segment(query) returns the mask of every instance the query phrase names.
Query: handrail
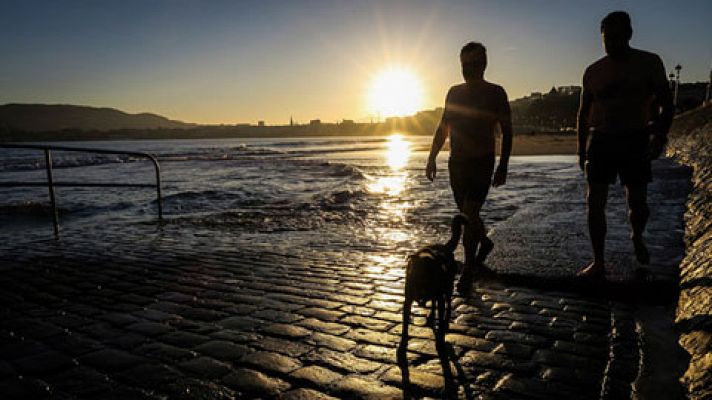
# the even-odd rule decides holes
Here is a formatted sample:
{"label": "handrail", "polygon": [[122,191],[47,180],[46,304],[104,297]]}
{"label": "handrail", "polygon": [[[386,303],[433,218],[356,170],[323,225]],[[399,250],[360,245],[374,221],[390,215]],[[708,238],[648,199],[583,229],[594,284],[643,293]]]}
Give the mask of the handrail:
{"label": "handrail", "polygon": [[[106,149],[64,146],[42,145],[37,145],[17,143],[0,143],[0,148],[33,149],[44,151],[45,160],[47,175],[47,184],[49,191],[50,200],[52,205],[54,229],[55,236],[59,238],[59,226],[54,187],[151,187],[155,186],[157,190],[158,218],[162,221],[162,200],[161,189],[160,166],[156,156],[147,153],[132,151],[121,151]],[[119,154],[147,158],[153,163],[155,170],[156,180],[156,184],[150,184],[111,183],[91,182],[53,182],[51,150],[61,151],[82,152],[104,154]],[[0,181],[0,187],[25,187],[44,186],[43,182],[32,182]]]}

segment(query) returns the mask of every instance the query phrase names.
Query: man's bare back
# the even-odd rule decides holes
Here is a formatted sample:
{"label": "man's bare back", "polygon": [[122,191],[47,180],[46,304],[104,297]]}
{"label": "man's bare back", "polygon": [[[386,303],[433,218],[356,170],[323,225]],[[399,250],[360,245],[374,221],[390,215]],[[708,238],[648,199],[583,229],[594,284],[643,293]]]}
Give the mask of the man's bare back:
{"label": "man's bare back", "polygon": [[446,104],[441,124],[448,124],[451,147],[450,157],[454,160],[464,160],[481,157],[495,153],[495,132],[497,125],[501,121],[509,121],[510,115],[510,109],[506,93],[503,88],[495,84],[483,80],[474,82],[469,82],[454,86],[450,89],[446,98]]}
{"label": "man's bare back", "polygon": [[590,94],[592,101],[589,122],[589,127],[597,131],[621,135],[636,133],[645,129],[648,123],[652,118],[651,114],[652,104],[656,96],[662,92],[668,90],[663,64],[659,57],[653,53],[631,48],[617,57],[605,56],[587,68],[583,78],[584,90]]}

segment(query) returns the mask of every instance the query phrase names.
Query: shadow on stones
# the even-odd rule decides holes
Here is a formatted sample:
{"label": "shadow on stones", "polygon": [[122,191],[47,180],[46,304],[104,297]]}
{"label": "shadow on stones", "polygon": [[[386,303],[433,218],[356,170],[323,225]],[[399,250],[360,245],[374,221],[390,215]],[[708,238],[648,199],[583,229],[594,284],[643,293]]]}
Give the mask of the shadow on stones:
{"label": "shadow on stones", "polygon": [[[462,385],[466,400],[475,399],[467,383],[465,371],[459,363],[452,345],[447,343],[443,339],[437,347],[438,356],[443,370],[444,388],[443,397],[449,399],[458,399],[458,386]],[[455,368],[458,376],[453,377],[450,366],[452,364]]]}
{"label": "shadow on stones", "polygon": [[[468,385],[465,371],[459,363],[453,346],[445,341],[445,336],[446,332],[441,332],[433,327],[436,343],[436,348],[439,360],[443,373],[443,381],[444,383],[442,395],[443,399],[458,399],[458,387],[462,386],[465,398],[469,400],[474,398],[473,394]],[[403,399],[409,399],[418,398],[410,381],[410,376],[408,362],[405,352],[398,352],[398,365],[401,370],[402,378],[401,386],[403,393]],[[456,370],[456,376],[452,372],[452,366]],[[404,346],[407,348],[407,341]]]}

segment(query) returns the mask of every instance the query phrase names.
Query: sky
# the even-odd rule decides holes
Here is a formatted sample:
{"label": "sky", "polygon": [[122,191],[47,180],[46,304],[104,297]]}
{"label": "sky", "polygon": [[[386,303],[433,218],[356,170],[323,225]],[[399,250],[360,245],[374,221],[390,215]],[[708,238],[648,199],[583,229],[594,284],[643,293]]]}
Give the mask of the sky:
{"label": "sky", "polygon": [[579,84],[585,67],[603,55],[599,27],[600,19],[612,10],[626,10],[632,15],[634,34],[631,46],[659,53],[669,71],[677,64],[682,65],[682,81],[708,81],[712,63],[712,0],[571,1],[546,0],[436,1],[297,0],[221,1],[147,0],[143,1],[61,0],[0,0],[0,103],[74,104],[117,108],[127,112],[151,112],[182,121],[212,124],[256,123],[281,124],[319,119],[330,122],[346,119],[365,121],[378,116],[369,103],[369,89],[380,71],[395,66],[409,70],[421,82],[422,110],[442,106],[447,88],[462,81],[459,64],[459,50],[467,41],[480,41],[487,47],[489,63],[485,78],[503,86],[512,99],[560,85]]}

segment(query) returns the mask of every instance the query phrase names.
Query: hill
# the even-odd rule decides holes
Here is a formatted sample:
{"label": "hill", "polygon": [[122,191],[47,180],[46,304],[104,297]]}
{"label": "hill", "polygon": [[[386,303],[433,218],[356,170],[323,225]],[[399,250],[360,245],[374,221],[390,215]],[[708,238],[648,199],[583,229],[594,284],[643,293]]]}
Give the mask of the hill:
{"label": "hill", "polygon": [[84,106],[70,105],[24,104],[6,104],[0,106],[0,129],[12,131],[36,132],[59,131],[69,129],[88,131],[104,131],[126,129],[187,128],[195,125],[168,119],[159,115],[148,113],[131,114],[111,108],[100,108]]}

